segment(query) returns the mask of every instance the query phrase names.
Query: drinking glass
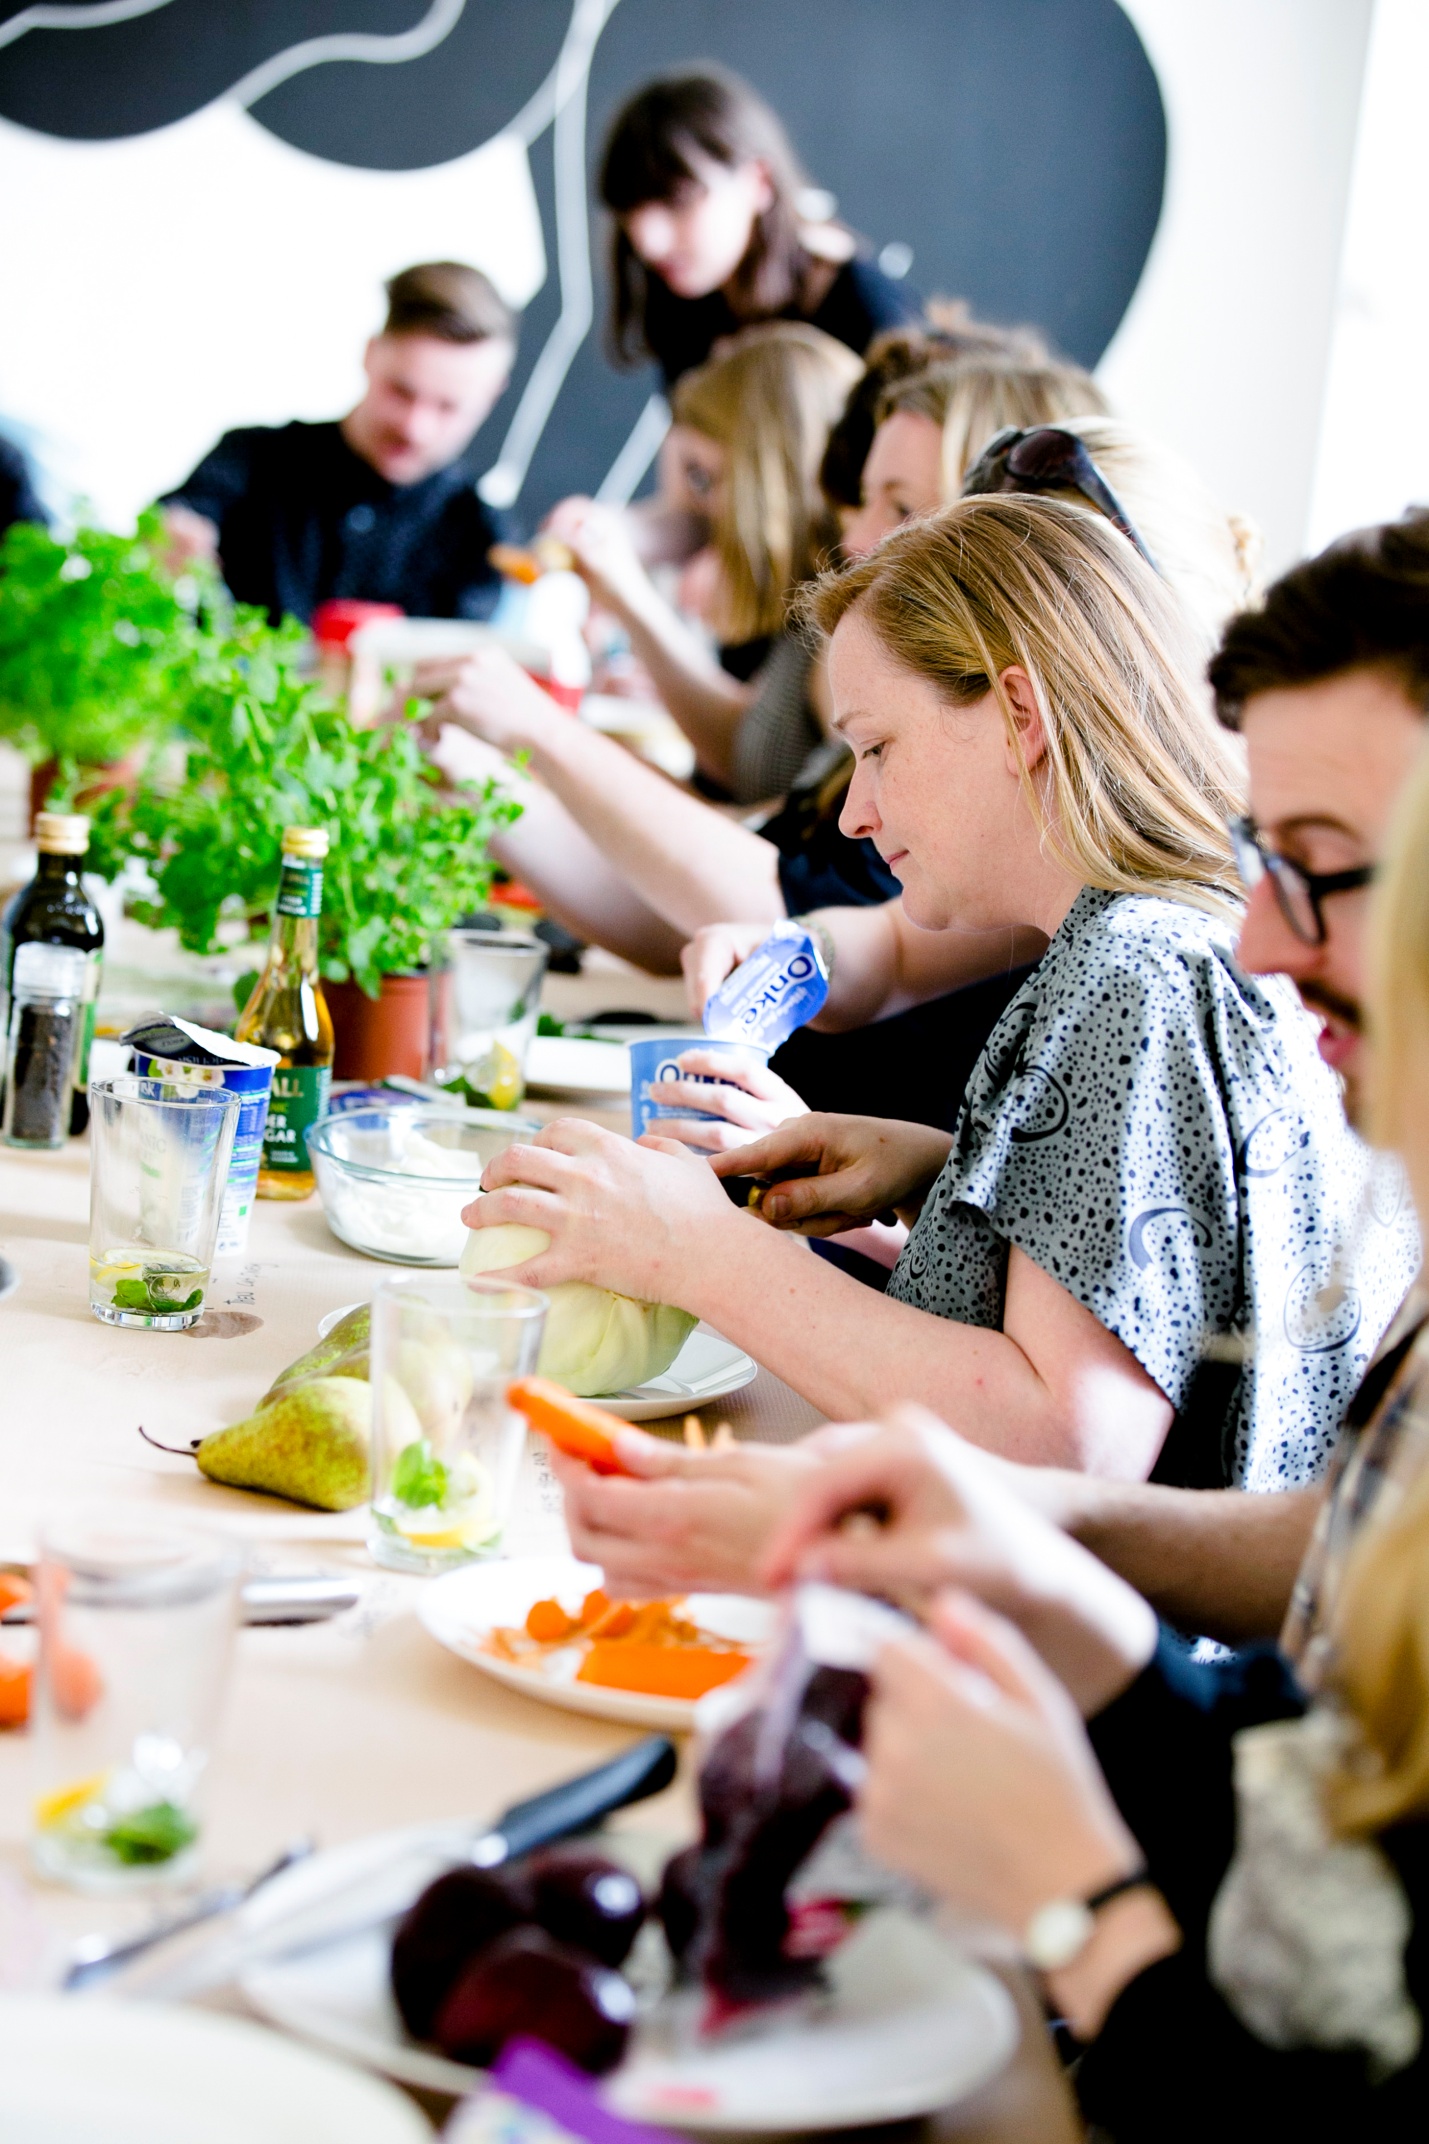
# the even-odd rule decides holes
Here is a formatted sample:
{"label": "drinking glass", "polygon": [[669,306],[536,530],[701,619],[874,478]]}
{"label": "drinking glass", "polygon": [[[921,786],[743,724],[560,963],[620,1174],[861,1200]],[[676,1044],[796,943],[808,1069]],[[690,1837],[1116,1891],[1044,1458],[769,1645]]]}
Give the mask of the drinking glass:
{"label": "drinking glass", "polygon": [[498,1551],[512,1504],[526,1435],[524,1419],[506,1403],[508,1382],[535,1370],[548,1301],[536,1291],[496,1280],[411,1280],[379,1283],[372,1304],[373,1480],[368,1544],[375,1561],[392,1569],[430,1574]]}
{"label": "drinking glass", "polygon": [[514,1110],[524,1097],[526,1058],[538,1022],[540,996],[549,950],[542,940],[524,933],[457,927],[448,934],[448,964],[434,972],[432,1059],[436,1084],[462,1092],[469,1104]]}
{"label": "drinking glass", "polygon": [[238,1608],[243,1559],[240,1548],[222,1537],[122,1508],[82,1508],[53,1520],[43,1531],[37,1581],[40,1645],[35,1677],[35,1783],[33,1857],[42,1873],[82,1889],[109,1890],[188,1880],[199,1857],[200,1791],[208,1765]]}
{"label": "drinking glass", "polygon": [[187,1328],[202,1316],[242,1097],[228,1090],[175,1080],[126,1074],[91,1083],[90,1309],[100,1320],[118,1325],[169,1331]]}

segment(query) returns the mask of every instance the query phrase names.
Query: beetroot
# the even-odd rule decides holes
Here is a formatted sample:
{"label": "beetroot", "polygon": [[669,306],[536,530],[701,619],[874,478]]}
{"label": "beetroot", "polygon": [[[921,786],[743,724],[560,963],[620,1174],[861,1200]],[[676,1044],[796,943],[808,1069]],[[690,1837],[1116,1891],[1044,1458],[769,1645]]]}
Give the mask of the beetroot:
{"label": "beetroot", "polygon": [[618,1967],[628,1955],[647,1913],[644,1898],[637,1880],[610,1858],[578,1846],[555,1847],[532,1855],[524,1865],[533,1903],[533,1918],[550,1936],[584,1951],[606,1966]]}
{"label": "beetroot", "polygon": [[622,1976],[536,1928],[522,1927],[496,1939],[466,1966],[439,2009],[435,2030],[436,2044],[451,2058],[483,2068],[491,2065],[508,2039],[518,2034],[538,2038],[590,2073],[602,2074],[616,2065],[624,2053],[635,2008],[634,1992]]}
{"label": "beetroot", "polygon": [[508,1868],[482,1870],[470,1867],[455,1868],[437,1879],[422,1893],[398,1927],[392,1949],[391,1981],[394,1997],[408,2031],[417,2039],[430,2039],[440,2006],[464,1967],[489,1943],[530,1919],[532,1902],[522,1863]]}

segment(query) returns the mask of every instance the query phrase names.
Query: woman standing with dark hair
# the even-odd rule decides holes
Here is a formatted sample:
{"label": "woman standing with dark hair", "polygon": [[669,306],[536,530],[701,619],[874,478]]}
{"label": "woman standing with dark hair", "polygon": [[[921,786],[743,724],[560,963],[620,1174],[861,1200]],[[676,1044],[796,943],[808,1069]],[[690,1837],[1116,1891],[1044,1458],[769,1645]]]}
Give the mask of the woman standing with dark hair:
{"label": "woman standing with dark hair", "polygon": [[600,198],[613,215],[610,341],[615,361],[629,365],[654,358],[669,385],[708,357],[716,341],[742,327],[774,319],[806,320],[861,354],[876,333],[914,317],[915,308],[896,282],[859,254],[852,234],[835,222],[807,220],[800,213],[809,185],[780,120],[746,83],[721,69],[706,66],[658,78],[636,93],[618,113],[606,141],[599,177]]}

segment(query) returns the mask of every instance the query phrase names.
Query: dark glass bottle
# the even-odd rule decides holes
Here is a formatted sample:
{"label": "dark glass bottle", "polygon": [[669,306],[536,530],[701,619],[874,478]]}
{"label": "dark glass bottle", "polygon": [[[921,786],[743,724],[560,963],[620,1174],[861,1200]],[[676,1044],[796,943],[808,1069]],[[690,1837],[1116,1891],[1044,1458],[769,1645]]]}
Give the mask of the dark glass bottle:
{"label": "dark glass bottle", "polygon": [[34,825],[39,855],[36,877],[13,897],[0,920],[0,1033],[6,1028],[16,946],[33,942],[65,945],[79,949],[88,956],[82,1030],[76,1055],[69,1124],[72,1136],[87,1128],[89,1059],[102,972],[104,932],[100,915],[82,886],[81,873],[89,841],[89,820],[82,815],[40,812]]}

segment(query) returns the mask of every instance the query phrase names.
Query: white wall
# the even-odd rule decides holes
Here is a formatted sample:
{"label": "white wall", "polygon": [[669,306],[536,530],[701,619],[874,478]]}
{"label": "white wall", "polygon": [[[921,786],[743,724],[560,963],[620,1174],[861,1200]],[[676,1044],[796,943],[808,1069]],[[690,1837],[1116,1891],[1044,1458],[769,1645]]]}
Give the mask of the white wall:
{"label": "white wall", "polygon": [[1227,506],[1251,514],[1265,533],[1267,567],[1277,571],[1304,549],[1372,0],[1120,0],[1144,42],[1160,80],[1168,119],[1168,175],[1162,222],[1143,280],[1098,373],[1119,409],[1181,449]]}
{"label": "white wall", "polygon": [[88,496],[104,521],[128,521],[142,504],[179,480],[224,428],[238,424],[336,416],[358,398],[362,344],[382,319],[381,280],[416,260],[454,257],[484,268],[509,302],[523,306],[545,278],[540,221],[523,144],[505,135],[448,164],[411,172],[377,172],[334,165],[283,144],[234,103],[221,101],[172,126],[134,139],[92,143],[61,142],[0,120],[0,287],[9,299],[0,318],[0,422],[19,429],[61,489]]}
{"label": "white wall", "polygon": [[1424,144],[1426,91],[1429,87],[1429,7],[1424,0],[1377,0],[1367,68],[1309,532],[1312,548],[1349,528],[1395,517],[1409,503],[1429,504],[1429,161]]}
{"label": "white wall", "polygon": [[[380,310],[379,280],[412,260],[446,255],[476,261],[514,303],[527,301],[547,272],[524,147],[511,136],[433,170],[389,174],[329,165],[282,143],[224,100],[167,129],[131,141],[64,143],[0,122],[0,421],[19,425],[61,487],[89,496],[102,518],[119,521],[183,473],[226,425],[338,414],[358,393],[357,355]],[[1169,117],[1169,164],[1164,216],[1142,284],[1100,369],[1117,406],[1182,449],[1225,501],[1261,522],[1272,568],[1297,555],[1305,542],[1372,0],[1122,0],[1156,65]],[[1362,159],[1356,182],[1355,280],[1341,307],[1316,525],[1346,513],[1366,460],[1360,442],[1380,400],[1417,419],[1417,369],[1429,305],[1419,253],[1376,238],[1387,165]],[[1376,80],[1400,167],[1417,144],[1429,0],[1382,0]],[[1395,354],[1366,354],[1390,321]],[[1422,431],[1424,483],[1429,493],[1429,431]]]}

